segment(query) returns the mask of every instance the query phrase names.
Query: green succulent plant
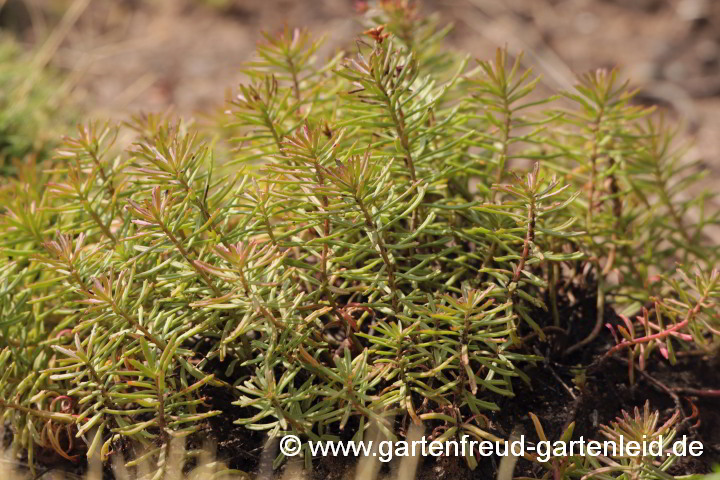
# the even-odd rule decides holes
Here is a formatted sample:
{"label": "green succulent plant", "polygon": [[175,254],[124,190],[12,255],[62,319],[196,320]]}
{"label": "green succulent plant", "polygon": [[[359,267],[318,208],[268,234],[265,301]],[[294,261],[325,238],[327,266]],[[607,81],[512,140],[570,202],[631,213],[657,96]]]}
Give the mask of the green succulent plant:
{"label": "green succulent plant", "polygon": [[[678,458],[673,452],[672,445],[677,433],[675,427],[680,417],[680,411],[675,411],[664,423],[660,423],[660,412],[651,410],[647,401],[642,410],[635,408],[632,414],[624,411],[609,425],[602,425],[599,430],[606,440],[594,440],[595,446],[588,442],[588,448],[583,452],[571,451],[569,446],[573,440],[574,422],[565,430],[558,441],[550,444],[547,452],[543,452],[548,458],[541,461],[547,472],[542,478],[551,478],[559,480],[578,478],[584,479],[621,480],[641,479],[655,480],[679,478],[703,478],[702,474],[674,477],[666,472]],[[538,418],[531,413],[531,417],[540,441],[550,443]],[[555,455],[555,450],[564,451],[564,455]],[[592,449],[601,455],[589,454]],[[561,442],[566,446],[562,447],[557,442]]]}
{"label": "green succulent plant", "polygon": [[[26,450],[32,467],[39,453],[52,451],[70,460],[112,457],[124,440],[139,444],[156,463],[155,479],[165,475],[172,439],[196,435],[219,410],[208,405],[213,392],[223,388],[245,412],[237,427],[265,431],[271,438],[293,433],[304,440],[336,441],[347,427],[359,440],[372,423],[393,439],[415,424],[429,427],[435,439],[490,438],[487,413],[499,410],[498,399],[514,395],[514,384],[529,380],[523,369],[542,358],[523,347],[528,334],[544,339],[547,328],[573,329],[558,313],[557,300],[575,282],[596,290],[599,313],[590,336],[568,350],[568,354],[592,342],[603,326],[603,310],[609,303],[630,316],[654,298],[677,298],[656,302],[657,325],[626,329],[628,340],[614,351],[644,343],[631,336],[661,330],[668,349],[717,349],[716,273],[697,274],[699,298],[676,281],[684,275],[672,267],[676,261],[711,272],[719,250],[702,232],[718,218],[702,210],[705,194],[683,201],[678,194],[698,178],[681,163],[667,130],[631,102],[632,94],[612,71],[588,74],[557,108],[533,89],[538,81],[504,50],[472,69],[466,57],[439,48],[444,33],[405,2],[381,2],[368,13],[374,23],[352,53],[341,53],[321,64],[316,57],[317,43],[305,31],[288,29],[262,44],[230,109],[225,128],[237,141],[233,155],[218,159],[193,126],[158,115],[140,115],[123,127],[92,123],[82,126],[43,165],[26,167],[2,189],[4,210],[0,228],[0,412],[12,428],[15,450]],[[113,147],[118,127],[133,129],[136,142],[123,152]],[[651,277],[660,271],[677,292],[669,292]],[[516,173],[512,168],[529,162],[532,168]]]}

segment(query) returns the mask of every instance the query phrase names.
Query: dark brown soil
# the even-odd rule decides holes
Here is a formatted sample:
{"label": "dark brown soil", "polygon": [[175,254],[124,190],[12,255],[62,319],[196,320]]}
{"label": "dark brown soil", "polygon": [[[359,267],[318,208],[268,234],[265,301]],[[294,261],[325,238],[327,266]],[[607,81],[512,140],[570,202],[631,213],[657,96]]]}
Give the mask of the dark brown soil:
{"label": "dark brown soil", "polygon": [[[572,399],[555,374],[568,386],[573,386],[574,370],[571,363],[552,362],[527,371],[533,381],[532,388],[521,384],[516,397],[502,406],[502,413],[498,421],[507,429],[517,428],[519,423],[529,438],[536,438],[535,430],[527,412],[537,415],[549,439],[558,439],[570,423],[575,421],[574,438],[599,439],[603,438],[598,432],[598,426],[613,421],[623,410],[631,412],[635,407],[642,408],[647,400],[652,408],[661,412],[661,421],[667,420],[674,412],[676,407],[674,398],[640,374],[634,386],[629,386],[627,363],[617,358],[612,358],[587,374],[586,385],[584,389],[574,389],[577,399]],[[692,416],[692,404],[698,409],[699,417],[681,425],[678,432],[679,436],[687,434],[690,439],[702,441],[705,454],[701,457],[679,457],[671,469],[670,474],[708,473],[713,465],[720,462],[720,405],[717,398],[700,398],[689,396],[680,398],[686,416]],[[645,373],[669,388],[716,388],[720,386],[720,369],[708,364],[708,359],[697,357],[682,359],[673,367],[658,358]],[[542,469],[521,458],[516,468],[516,474],[539,474]],[[606,349],[598,349],[598,355]]]}
{"label": "dark brown soil", "polygon": [[[621,358],[610,358],[602,362],[597,362],[614,342],[609,330],[604,330],[592,344],[573,355],[561,357],[566,346],[588,335],[595,316],[595,298],[588,297],[572,305],[560,305],[560,318],[569,318],[575,326],[568,339],[557,335],[549,337],[547,343],[537,342],[526,347],[532,352],[550,359],[524,370],[532,380],[530,385],[517,381],[516,396],[498,403],[500,411],[488,415],[490,430],[499,437],[508,438],[511,432],[525,435],[529,442],[538,439],[529,412],[537,415],[548,438],[557,441],[571,422],[575,423],[573,439],[602,439],[598,425],[607,424],[621,414],[622,410],[631,411],[649,401],[652,409],[661,411],[661,422],[670,417],[676,409],[675,397],[663,389],[720,389],[720,361],[697,356],[681,358],[674,367],[660,357],[653,358],[645,373],[636,373],[635,385],[629,385],[628,364]],[[225,390],[215,389],[209,392],[213,408],[224,410],[224,415],[212,419],[208,433],[217,440],[219,453],[232,467],[253,473],[258,479],[281,478],[282,469],[272,476],[270,464],[276,453],[262,455],[266,436],[262,433],[249,431],[231,422],[250,413],[229,404],[233,400]],[[671,468],[670,474],[709,473],[713,465],[720,464],[720,399],[681,394],[676,395],[688,420],[680,424],[678,435],[703,442],[704,454],[700,457],[680,457]],[[417,480],[468,478],[481,480],[495,478],[500,458],[482,458],[477,469],[471,472],[460,458],[429,458],[421,460],[418,470]],[[352,478],[357,459],[328,457],[316,459],[308,478],[321,480]],[[515,468],[515,475],[538,478],[544,474],[541,467],[521,458]],[[583,387],[576,388],[578,368],[588,366]],[[397,462],[392,461],[380,470],[391,478]],[[344,432],[337,433],[348,441],[354,431],[350,424]],[[610,309],[606,314],[606,322],[616,324],[615,314]],[[574,399],[567,390],[573,391]],[[694,407],[698,413],[693,417]]]}

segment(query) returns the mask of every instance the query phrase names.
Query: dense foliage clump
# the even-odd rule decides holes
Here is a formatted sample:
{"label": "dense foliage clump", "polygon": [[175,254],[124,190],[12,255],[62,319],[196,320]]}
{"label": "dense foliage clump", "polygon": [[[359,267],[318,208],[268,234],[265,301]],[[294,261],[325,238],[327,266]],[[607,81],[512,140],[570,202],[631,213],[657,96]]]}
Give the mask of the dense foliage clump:
{"label": "dense foliage clump", "polygon": [[485,417],[527,377],[523,369],[543,358],[523,347],[529,338],[575,327],[558,314],[558,301],[577,286],[594,291],[598,309],[590,336],[567,348],[567,355],[584,347],[600,332],[608,304],[627,316],[611,354],[622,352],[641,368],[655,350],[674,362],[676,351],[716,351],[720,326],[715,308],[720,288],[715,267],[719,250],[704,233],[718,219],[704,210],[705,194],[686,195],[700,175],[686,162],[667,128],[632,101],[633,94],[614,72],[597,71],[583,76],[575,90],[550,99],[535,91],[539,80],[501,49],[493,61],[471,62],[438,46],[445,32],[404,2],[385,2],[368,12],[369,28],[352,52],[342,52],[322,64],[315,56],[320,43],[299,29],[267,36],[228,110],[225,129],[238,143],[228,158],[215,157],[203,135],[182,122],[155,115],[141,115],[122,127],[134,131],[135,144],[121,152],[114,146],[118,127],[96,123],[80,126],[47,163],[23,169],[3,187],[0,252],[0,410],[11,425],[16,446],[27,450],[31,464],[39,451],[51,450],[69,459],[109,455],[123,439],[132,439],[159,457],[160,476],[171,438],[191,435],[220,411],[207,407],[208,388],[226,389],[247,414],[237,423],[276,437],[290,432],[305,439],[334,441],[349,424],[358,440],[372,423],[390,439],[403,434],[411,424],[424,425],[441,441],[468,435],[478,440],[494,438]]}

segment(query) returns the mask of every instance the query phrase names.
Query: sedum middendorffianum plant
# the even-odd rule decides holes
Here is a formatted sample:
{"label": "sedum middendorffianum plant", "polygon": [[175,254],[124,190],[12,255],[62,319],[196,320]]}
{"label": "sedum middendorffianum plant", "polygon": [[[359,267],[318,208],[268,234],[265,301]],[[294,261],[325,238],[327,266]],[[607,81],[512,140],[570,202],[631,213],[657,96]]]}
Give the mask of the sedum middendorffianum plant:
{"label": "sedum middendorffianum plant", "polygon": [[[567,355],[592,343],[602,329],[608,304],[629,316],[644,312],[644,321],[628,324],[614,350],[646,359],[655,345],[671,359],[678,350],[716,351],[720,326],[716,312],[718,250],[704,232],[718,217],[703,210],[707,195],[685,198],[697,176],[674,145],[672,132],[631,101],[633,94],[614,72],[597,71],[582,77],[575,91],[547,99],[535,90],[538,80],[505,50],[473,67],[467,58],[439,48],[445,32],[404,2],[385,1],[368,11],[369,28],[352,49],[320,62],[316,53],[321,41],[298,29],[267,36],[229,108],[223,131],[237,141],[230,155],[214,156],[207,135],[187,123],[157,115],[141,115],[121,127],[91,122],[79,127],[47,163],[25,166],[3,184],[0,247],[0,411],[12,430],[15,450],[26,451],[30,465],[52,452],[71,461],[122,454],[124,444],[140,445],[156,463],[155,479],[167,469],[171,440],[196,434],[223,411],[214,399],[220,392],[242,410],[237,427],[265,431],[271,439],[292,433],[304,440],[335,441],[349,433],[358,440],[372,424],[389,438],[403,437],[412,424],[425,427],[437,440],[494,438],[488,416],[528,378],[524,369],[543,358],[525,346],[529,338],[578,328],[559,315],[558,303],[575,284],[593,290],[599,310],[587,337],[567,347]],[[132,130],[135,142],[126,150],[114,146],[119,129]],[[695,279],[682,272],[696,267]],[[478,464],[470,451],[468,465]]]}
{"label": "sedum middendorffianum plant", "polygon": [[[542,478],[551,478],[559,480],[582,479],[622,480],[645,479],[659,480],[676,478],[667,472],[678,459],[672,448],[673,441],[676,437],[680,411],[676,411],[661,424],[659,411],[650,411],[650,403],[645,402],[642,412],[637,406],[631,414],[625,411],[607,425],[600,425],[600,436],[594,445],[588,442],[588,449],[582,448],[573,449],[568,447],[573,440],[574,422],[567,427],[557,441],[548,439],[541,423],[537,416],[530,414],[539,441],[544,442],[545,446],[538,443],[541,452],[536,459],[546,470]],[[624,442],[636,442],[642,449],[642,454],[630,455],[619,447]],[[700,480],[703,475],[691,475],[677,478],[696,479]],[[591,455],[587,452],[593,449],[602,451],[602,455]],[[520,480],[531,480],[525,477],[516,477]]]}

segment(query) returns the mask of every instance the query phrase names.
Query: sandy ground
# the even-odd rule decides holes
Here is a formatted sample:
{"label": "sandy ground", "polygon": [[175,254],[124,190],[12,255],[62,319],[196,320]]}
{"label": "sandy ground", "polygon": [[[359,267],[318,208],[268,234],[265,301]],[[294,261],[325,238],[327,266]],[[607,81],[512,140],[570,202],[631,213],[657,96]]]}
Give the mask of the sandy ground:
{"label": "sandy ground", "polygon": [[[5,0],[24,6],[36,15],[27,15],[31,32],[42,28],[42,16],[36,12],[59,11],[78,2],[88,3],[52,61],[81,77],[75,92],[88,110],[98,117],[127,118],[128,113],[173,108],[179,113],[190,116],[222,105],[227,90],[242,80],[241,64],[249,59],[262,30],[273,32],[285,25],[308,27],[313,33],[329,37],[322,54],[328,54],[352,38],[349,34],[360,30],[351,0]],[[720,48],[720,0],[426,0],[421,2],[424,12],[438,12],[444,21],[456,24],[448,43],[479,58],[489,58],[497,46],[508,45],[511,51],[525,50],[527,62],[543,75],[546,86],[555,89],[571,87],[575,75],[594,68],[619,66],[635,85],[643,87],[647,100],[664,106],[685,122],[687,135],[695,138],[697,147],[694,154],[706,160],[711,178],[706,184],[714,189],[720,176]],[[226,4],[221,8],[210,6],[214,3]]]}

